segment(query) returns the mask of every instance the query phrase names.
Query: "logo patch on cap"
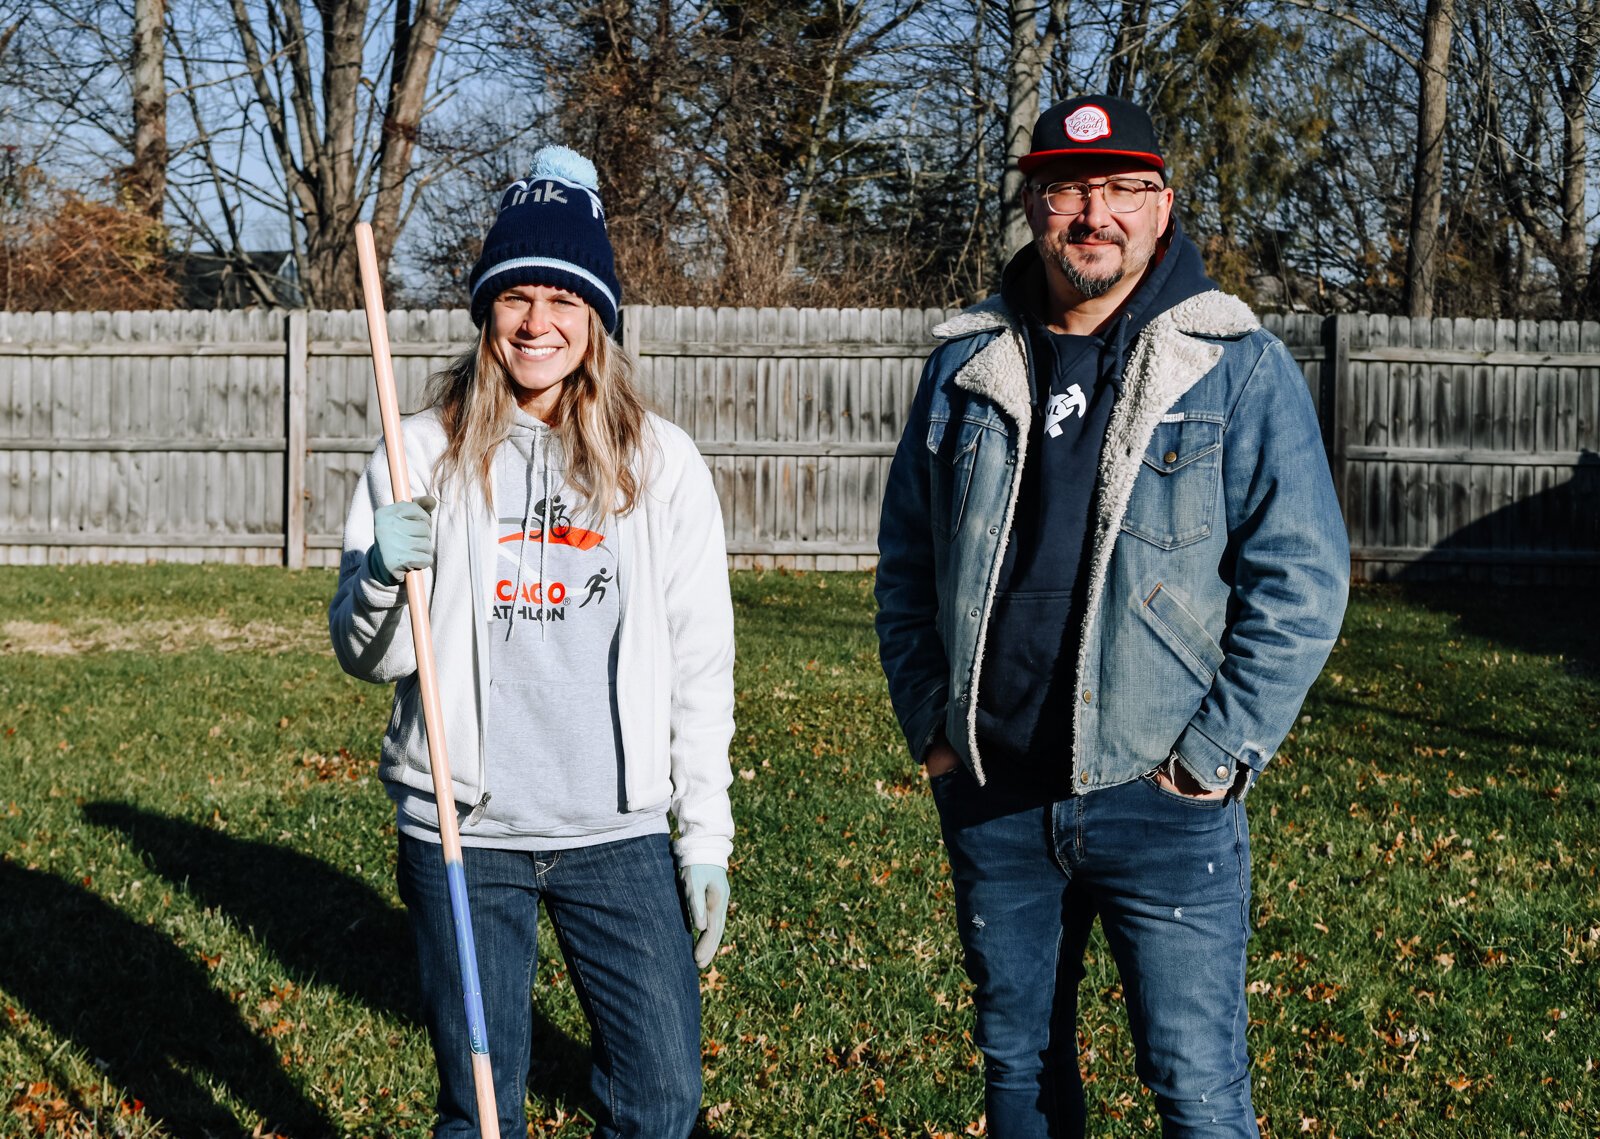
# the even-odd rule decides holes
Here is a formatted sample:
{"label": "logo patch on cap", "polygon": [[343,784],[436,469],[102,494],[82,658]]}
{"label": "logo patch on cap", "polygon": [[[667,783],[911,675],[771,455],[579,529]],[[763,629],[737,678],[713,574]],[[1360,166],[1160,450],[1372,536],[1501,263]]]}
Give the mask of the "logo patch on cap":
{"label": "logo patch on cap", "polygon": [[1076,142],[1088,142],[1110,136],[1112,132],[1108,116],[1104,110],[1095,105],[1085,105],[1076,110],[1064,120],[1063,125],[1067,137]]}

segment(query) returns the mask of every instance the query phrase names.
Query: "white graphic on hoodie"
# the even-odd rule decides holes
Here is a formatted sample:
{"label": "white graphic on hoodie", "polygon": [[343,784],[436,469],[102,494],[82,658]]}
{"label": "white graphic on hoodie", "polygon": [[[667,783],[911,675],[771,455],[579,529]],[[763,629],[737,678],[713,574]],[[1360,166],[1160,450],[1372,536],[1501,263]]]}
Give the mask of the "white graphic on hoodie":
{"label": "white graphic on hoodie", "polygon": [[1046,435],[1052,438],[1060,437],[1063,432],[1062,423],[1075,413],[1081,419],[1085,417],[1088,402],[1079,384],[1072,384],[1066,392],[1054,394],[1049,403],[1044,428]]}

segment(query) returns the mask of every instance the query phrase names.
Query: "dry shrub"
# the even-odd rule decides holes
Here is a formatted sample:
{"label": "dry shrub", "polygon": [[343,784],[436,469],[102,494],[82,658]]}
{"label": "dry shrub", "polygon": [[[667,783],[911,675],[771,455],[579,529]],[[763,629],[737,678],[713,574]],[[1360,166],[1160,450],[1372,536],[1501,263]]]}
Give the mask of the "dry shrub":
{"label": "dry shrub", "polygon": [[930,279],[925,251],[892,235],[861,232],[867,228],[803,222],[798,239],[798,268],[789,272],[783,268],[784,213],[746,203],[715,214],[697,228],[696,239],[667,234],[624,217],[611,221],[610,230],[627,304],[786,307],[881,307],[956,304],[960,291],[952,282]]}
{"label": "dry shrub", "polygon": [[75,311],[173,308],[179,303],[179,290],[168,272],[164,227],[123,204],[95,200],[77,192],[50,187],[37,176],[25,173],[6,178],[0,212],[0,311]]}

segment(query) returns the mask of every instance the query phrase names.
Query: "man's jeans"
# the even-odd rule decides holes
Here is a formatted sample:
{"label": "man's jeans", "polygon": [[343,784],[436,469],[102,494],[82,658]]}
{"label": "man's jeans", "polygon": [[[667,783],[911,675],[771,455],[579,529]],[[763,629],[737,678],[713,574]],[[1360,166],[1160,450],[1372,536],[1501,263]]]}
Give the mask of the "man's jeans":
{"label": "man's jeans", "polygon": [[1086,1113],[1076,1042],[1077,996],[1085,944],[1097,913],[1121,977],[1140,1077],[1153,1093],[1166,1139],[1193,1136],[1257,1137],[1247,1068],[1245,974],[1250,882],[1248,834],[1243,804],[1234,800],[1195,800],[1161,789],[1151,777],[1047,803],[991,784],[981,789],[963,766],[931,780],[950,861],[966,970],[976,988],[977,1043],[985,1055],[987,1132],[995,1139],[1084,1136]]}
{"label": "man's jeans", "polygon": [[[595,1139],[683,1139],[695,1124],[701,1097],[699,989],[667,834],[660,834],[586,847],[541,853],[463,848],[501,1136],[526,1134],[525,1090],[530,1064],[531,996],[536,960],[537,905],[542,897],[590,1028],[593,1051],[592,1087],[599,1104]],[[426,1020],[440,1076],[438,1137],[478,1135],[468,1040],[447,888],[439,846],[401,835],[397,876],[417,944]]]}

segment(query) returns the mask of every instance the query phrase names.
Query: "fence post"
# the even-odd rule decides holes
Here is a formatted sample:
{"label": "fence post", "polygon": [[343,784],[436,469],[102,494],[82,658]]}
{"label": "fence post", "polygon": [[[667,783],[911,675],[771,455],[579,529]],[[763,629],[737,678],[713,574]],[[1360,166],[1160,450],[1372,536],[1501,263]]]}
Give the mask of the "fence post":
{"label": "fence post", "polygon": [[307,398],[308,312],[299,308],[288,313],[286,324],[284,519],[284,565],[290,569],[303,569],[306,563],[305,486],[307,459]]}
{"label": "fence post", "polygon": [[1344,507],[1345,485],[1345,460],[1344,400],[1349,387],[1350,316],[1335,314],[1326,318],[1323,323],[1324,360],[1319,373],[1318,412],[1324,445],[1339,502]]}
{"label": "fence post", "polygon": [[634,357],[636,362],[641,341],[639,321],[631,318],[633,314],[632,310],[638,306],[624,305],[619,310],[619,323],[618,336],[623,347]]}
{"label": "fence post", "polygon": [[647,365],[640,354],[642,338],[642,318],[637,311],[640,306],[626,305],[620,307],[618,336],[634,367],[634,382],[638,391],[652,408],[658,405],[654,389],[655,374],[652,365]]}

